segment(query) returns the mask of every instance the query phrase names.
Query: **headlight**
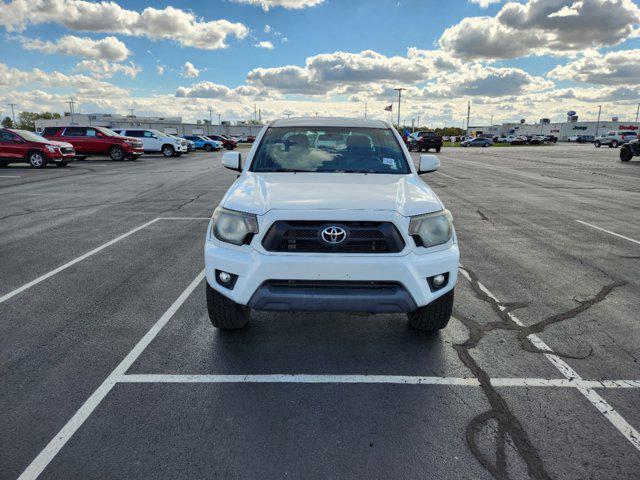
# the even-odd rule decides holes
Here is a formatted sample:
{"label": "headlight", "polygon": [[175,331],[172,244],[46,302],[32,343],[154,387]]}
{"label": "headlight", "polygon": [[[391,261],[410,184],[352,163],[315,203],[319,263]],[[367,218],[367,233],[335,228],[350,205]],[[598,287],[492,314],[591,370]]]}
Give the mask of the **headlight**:
{"label": "headlight", "polygon": [[52,153],[59,153],[59,147],[50,145],[46,145],[47,150]]}
{"label": "headlight", "polygon": [[237,245],[241,245],[250,242],[252,235],[258,233],[258,228],[257,217],[253,214],[245,213],[218,207],[214,212],[212,218],[212,233],[218,240]]}
{"label": "headlight", "polygon": [[412,235],[418,246],[431,247],[447,243],[451,238],[453,230],[452,215],[448,210],[442,210],[433,213],[415,216],[411,218],[409,229],[409,234]]}

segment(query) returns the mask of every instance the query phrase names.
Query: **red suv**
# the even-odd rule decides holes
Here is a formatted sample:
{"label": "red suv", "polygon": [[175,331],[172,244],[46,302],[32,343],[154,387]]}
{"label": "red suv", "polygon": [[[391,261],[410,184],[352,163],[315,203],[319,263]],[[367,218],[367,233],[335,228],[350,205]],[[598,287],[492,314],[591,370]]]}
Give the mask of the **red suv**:
{"label": "red suv", "polygon": [[68,142],[72,144],[76,151],[76,159],[82,160],[91,155],[108,156],[114,161],[121,161],[125,159],[135,160],[143,154],[143,144],[141,140],[134,138],[121,136],[106,128],[102,127],[68,126],[58,126],[56,127],[46,127],[42,135],[48,139]]}
{"label": "red suv", "polygon": [[75,160],[75,152],[73,146],[69,143],[57,141],[51,141],[41,136],[29,131],[12,129],[0,129],[0,166],[5,166],[10,163],[15,162],[29,162],[33,168],[43,168],[50,162],[55,164],[60,167],[64,167],[71,161]]}
{"label": "red suv", "polygon": [[212,140],[218,141],[222,142],[224,148],[228,150],[234,150],[237,146],[237,142],[234,140],[226,136],[222,135],[207,135],[206,137],[211,139]]}

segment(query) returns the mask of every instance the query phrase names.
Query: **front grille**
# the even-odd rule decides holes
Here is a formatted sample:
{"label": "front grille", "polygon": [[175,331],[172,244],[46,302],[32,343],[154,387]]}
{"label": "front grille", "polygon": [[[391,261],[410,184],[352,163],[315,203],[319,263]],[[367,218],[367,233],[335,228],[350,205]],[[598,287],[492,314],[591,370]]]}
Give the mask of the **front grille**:
{"label": "front grille", "polygon": [[[365,254],[396,253],[401,251],[405,245],[402,237],[395,226],[390,222],[374,222],[340,221],[336,222],[324,221],[276,221],[269,229],[263,239],[262,244],[266,251],[283,252],[320,253],[360,253]],[[321,238],[321,232],[327,227],[336,226],[344,229],[347,233],[346,239],[338,244],[329,244]]]}
{"label": "front grille", "polygon": [[64,154],[73,154],[75,153],[73,148],[67,147],[61,147],[60,150],[61,153]]}
{"label": "front grille", "polygon": [[353,281],[331,280],[268,280],[263,283],[264,286],[287,288],[293,289],[298,288],[331,289],[350,289],[357,288],[368,289],[395,288],[402,285],[400,283],[392,281]]}

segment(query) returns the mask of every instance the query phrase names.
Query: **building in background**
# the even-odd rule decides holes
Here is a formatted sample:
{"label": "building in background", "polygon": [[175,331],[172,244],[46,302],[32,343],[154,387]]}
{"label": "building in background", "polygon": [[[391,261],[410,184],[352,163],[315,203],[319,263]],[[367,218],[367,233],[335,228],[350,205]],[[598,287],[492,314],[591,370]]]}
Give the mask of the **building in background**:
{"label": "building in background", "polygon": [[468,130],[472,136],[500,135],[554,135],[561,141],[566,141],[569,137],[582,134],[595,136],[604,134],[610,131],[633,131],[640,132],[640,122],[632,122],[620,121],[616,118],[609,120],[601,120],[599,123],[595,121],[577,121],[557,122],[553,123],[543,119],[538,123],[532,124],[513,122],[499,125],[471,126]]}
{"label": "building in background", "polygon": [[180,135],[207,135],[220,134],[234,136],[257,135],[263,125],[250,122],[239,121],[234,125],[227,121],[221,121],[222,125],[210,124],[209,122],[183,123],[182,117],[152,117],[111,114],[95,113],[93,114],[77,114],[65,116],[59,119],[41,120],[35,120],[36,131],[42,131],[45,127],[54,126],[72,125],[93,126],[99,126],[116,129],[129,128],[146,128],[155,129],[169,134]]}

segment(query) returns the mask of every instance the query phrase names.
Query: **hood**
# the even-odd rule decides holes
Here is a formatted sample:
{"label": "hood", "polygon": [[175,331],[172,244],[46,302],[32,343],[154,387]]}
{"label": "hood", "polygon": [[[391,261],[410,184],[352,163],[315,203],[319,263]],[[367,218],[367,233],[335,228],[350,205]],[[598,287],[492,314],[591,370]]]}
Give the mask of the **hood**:
{"label": "hood", "polygon": [[379,210],[394,211],[404,216],[410,216],[437,211],[443,208],[439,199],[421,179],[414,175],[362,174],[344,173],[262,173],[244,172],[229,190],[222,203],[225,208],[262,215],[271,210]]}
{"label": "hood", "polygon": [[73,148],[73,145],[67,142],[48,140],[45,142],[41,142],[44,143],[54,146],[69,148]]}

